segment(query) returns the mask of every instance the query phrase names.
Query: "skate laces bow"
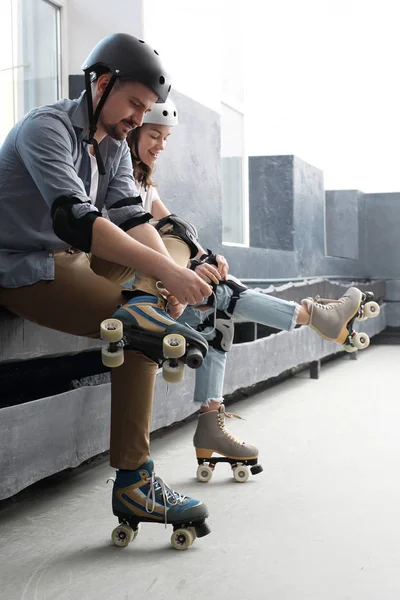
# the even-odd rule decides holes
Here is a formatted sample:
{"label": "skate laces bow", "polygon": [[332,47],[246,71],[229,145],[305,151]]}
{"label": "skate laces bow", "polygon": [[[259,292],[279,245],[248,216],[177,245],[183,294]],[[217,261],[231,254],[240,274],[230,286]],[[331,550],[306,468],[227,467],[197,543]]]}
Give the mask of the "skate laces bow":
{"label": "skate laces bow", "polygon": [[156,507],[156,497],[158,493],[161,493],[165,510],[165,526],[167,526],[167,505],[171,506],[182,505],[187,497],[176,492],[158,476],[153,472],[149,480],[149,490],[147,494],[145,507],[147,513],[153,513]]}

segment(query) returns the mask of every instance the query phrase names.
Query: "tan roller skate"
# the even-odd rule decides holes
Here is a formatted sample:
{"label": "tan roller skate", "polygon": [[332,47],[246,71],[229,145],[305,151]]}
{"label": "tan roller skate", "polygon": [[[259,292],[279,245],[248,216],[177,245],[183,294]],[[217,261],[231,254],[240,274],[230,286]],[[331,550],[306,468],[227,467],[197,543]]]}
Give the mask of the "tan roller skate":
{"label": "tan roller skate", "polygon": [[380,306],[374,301],[374,296],[372,292],[362,292],[357,288],[351,286],[339,300],[323,299],[317,296],[315,299],[309,298],[302,300],[302,303],[310,313],[310,321],[308,325],[313,329],[322,337],[327,340],[336,342],[343,345],[343,349],[348,352],[364,349],[369,346],[370,341],[369,336],[365,333],[359,333],[354,331],[353,327],[355,319],[362,321],[368,318],[377,317],[380,312]]}
{"label": "tan roller skate", "polygon": [[216,464],[220,462],[226,462],[231,465],[236,482],[245,483],[249,477],[249,470],[247,465],[251,465],[250,472],[255,475],[263,471],[262,467],[258,462],[258,449],[239,440],[226,429],[225,418],[241,418],[234,414],[225,412],[225,408],[222,403],[218,410],[213,410],[200,414],[196,431],[193,440],[198,461],[197,480],[204,483],[211,479]]}

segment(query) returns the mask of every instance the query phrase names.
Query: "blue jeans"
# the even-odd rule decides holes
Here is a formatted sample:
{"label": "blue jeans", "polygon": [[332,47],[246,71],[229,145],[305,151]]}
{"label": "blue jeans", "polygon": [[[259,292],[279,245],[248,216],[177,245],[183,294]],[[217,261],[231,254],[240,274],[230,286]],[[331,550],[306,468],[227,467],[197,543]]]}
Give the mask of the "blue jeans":
{"label": "blue jeans", "polygon": [[[299,308],[298,304],[248,289],[241,293],[234,311],[234,322],[247,321],[254,322],[282,330],[290,331],[294,329]],[[223,387],[227,353],[215,349],[210,346],[209,350],[202,367],[196,370],[196,378],[194,396],[194,401],[202,403],[212,400],[223,401]],[[191,305],[184,312],[178,320],[196,329],[214,310],[201,311]],[[218,285],[215,292],[217,309],[226,310],[233,294],[232,290],[225,285]],[[202,332],[207,340],[213,339],[215,335],[211,326]],[[235,277],[229,275],[230,279],[240,283]],[[207,335],[207,331],[212,332]]]}

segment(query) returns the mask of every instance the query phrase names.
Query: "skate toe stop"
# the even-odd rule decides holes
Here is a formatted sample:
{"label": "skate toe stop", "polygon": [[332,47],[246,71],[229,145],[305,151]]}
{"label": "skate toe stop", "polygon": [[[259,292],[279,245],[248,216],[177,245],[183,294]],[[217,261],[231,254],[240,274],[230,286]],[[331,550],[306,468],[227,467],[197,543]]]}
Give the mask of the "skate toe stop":
{"label": "skate toe stop", "polygon": [[263,472],[263,468],[261,464],[259,464],[252,466],[250,469],[252,474],[255,475],[260,473]]}

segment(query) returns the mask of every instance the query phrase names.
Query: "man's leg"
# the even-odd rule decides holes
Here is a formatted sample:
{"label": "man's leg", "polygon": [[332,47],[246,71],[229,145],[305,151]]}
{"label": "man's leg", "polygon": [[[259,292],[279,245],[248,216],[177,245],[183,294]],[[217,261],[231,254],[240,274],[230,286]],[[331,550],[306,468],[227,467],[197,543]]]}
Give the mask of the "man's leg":
{"label": "man's leg", "polygon": [[[101,321],[112,316],[119,305],[125,302],[119,285],[95,274],[91,269],[88,257],[84,253],[71,254],[63,252],[56,254],[55,280],[40,282],[31,286],[0,290],[0,304],[22,317],[46,327],[72,334],[92,338],[99,338]],[[140,353],[127,351],[125,355],[125,361],[122,366],[112,371],[111,453],[110,458],[111,465],[116,468],[135,469],[149,459],[149,429],[151,418],[154,383],[158,365]],[[120,273],[124,267],[114,267],[114,274]]]}
{"label": "man's leg", "polygon": [[[178,523],[182,525],[191,524],[200,538],[210,532],[204,520],[208,515],[207,508],[200,502],[177,493],[168,488],[168,494],[163,493],[164,488],[154,476],[154,465],[150,458],[149,437],[154,386],[157,364],[138,352],[126,351],[124,364],[112,371],[112,387],[111,445],[110,462],[118,471],[113,491],[113,512],[120,520],[136,531],[139,521]],[[70,254],[62,252],[56,255],[55,279],[16,289],[0,289],[0,304],[16,314],[50,328],[72,334],[95,338],[99,337],[100,322],[113,314],[117,306],[125,302],[120,286],[95,273],[90,267],[90,260],[84,253]],[[114,531],[113,539],[117,545],[122,545],[121,538],[127,531],[117,527]],[[178,548],[182,538],[178,536],[174,543]],[[147,504],[146,497],[151,499]]]}

